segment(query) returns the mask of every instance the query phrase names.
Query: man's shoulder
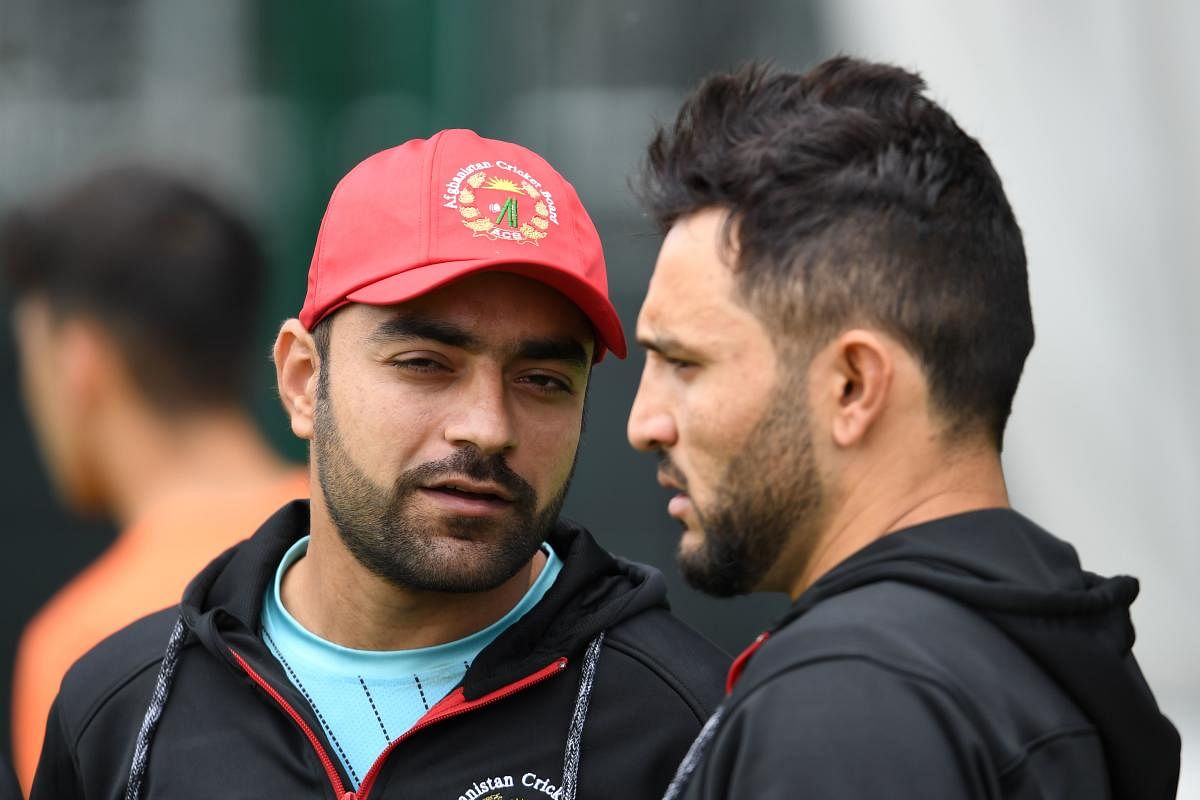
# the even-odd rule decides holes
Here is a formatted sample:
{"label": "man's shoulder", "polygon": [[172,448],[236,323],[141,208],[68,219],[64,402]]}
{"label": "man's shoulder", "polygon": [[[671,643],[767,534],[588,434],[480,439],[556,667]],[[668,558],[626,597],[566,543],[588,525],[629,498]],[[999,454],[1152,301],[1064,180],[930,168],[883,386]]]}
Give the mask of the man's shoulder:
{"label": "man's shoulder", "polygon": [[865,665],[868,669],[844,672],[850,690],[862,675],[888,673],[889,680],[921,692],[931,691],[957,707],[986,709],[1026,695],[1053,698],[1059,693],[1052,682],[1019,646],[983,616],[955,600],[923,588],[890,580],[865,585],[826,599],[773,632],[757,653],[748,662],[737,685],[739,697],[761,690],[790,692],[810,679],[812,672],[851,663]]}
{"label": "man's shoulder", "polygon": [[[773,632],[753,653],[736,683],[714,744],[689,797],[719,797],[735,785],[759,794],[790,793],[799,785],[823,797],[890,796],[901,785],[908,796],[980,796],[974,763],[991,758],[984,736],[976,727],[969,692],[956,674],[956,666],[940,660],[938,638],[942,625],[957,630],[976,621],[957,619],[966,609],[955,609],[947,599],[906,585],[882,582],[863,586],[825,600]],[[738,754],[755,753],[749,761]]]}
{"label": "man's shoulder", "polygon": [[142,698],[140,688],[148,674],[151,680],[162,659],[171,630],[179,616],[178,607],[170,607],[143,617],[104,639],[77,660],[64,676],[56,704],[64,727],[78,736],[101,708],[128,692],[138,693],[137,702],[144,706],[148,696]]}
{"label": "man's shoulder", "polygon": [[725,652],[663,607],[646,610],[613,626],[606,635],[606,645],[622,655],[645,675],[674,689],[701,719],[706,718],[720,701],[726,673],[731,660]]}
{"label": "man's shoulder", "polygon": [[968,641],[980,646],[1009,649],[1013,646],[998,629],[977,613],[952,599],[920,587],[893,581],[881,581],[862,586],[826,599],[772,633],[768,644],[750,664],[761,667],[789,665],[841,656],[877,660],[884,664],[902,666],[914,672],[927,672],[941,665]]}
{"label": "man's shoulder", "polygon": [[[1030,754],[1042,751],[1046,742],[1057,742],[1085,763],[1096,765],[1096,733],[1090,722],[1037,661],[984,616],[951,598],[917,586],[881,580],[828,598],[776,631],[749,660],[731,699],[730,710],[752,730],[759,726],[774,739],[799,747],[796,737],[841,735],[848,754],[865,749],[914,764],[927,764],[929,753],[937,759],[948,757],[945,742],[957,742],[977,754],[967,757],[956,749],[952,759],[958,764],[987,763],[993,775],[1007,775],[1010,781],[1023,770],[1035,770]],[[812,726],[793,732],[788,726],[800,708]]]}

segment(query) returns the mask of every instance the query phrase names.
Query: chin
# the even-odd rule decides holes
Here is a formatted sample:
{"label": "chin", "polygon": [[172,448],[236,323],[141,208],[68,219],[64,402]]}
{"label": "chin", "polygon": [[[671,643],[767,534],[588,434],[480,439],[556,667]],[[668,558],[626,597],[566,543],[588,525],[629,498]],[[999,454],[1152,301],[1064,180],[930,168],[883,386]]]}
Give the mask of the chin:
{"label": "chin", "polygon": [[709,596],[725,598],[744,595],[756,591],[758,582],[743,554],[736,550],[723,547],[721,539],[714,542],[702,529],[688,529],[683,533],[677,553],[677,563],[681,575],[689,586]]}
{"label": "chin", "polygon": [[702,529],[685,526],[682,532],[678,547],[678,556],[682,559],[692,559],[704,549],[706,538]]}

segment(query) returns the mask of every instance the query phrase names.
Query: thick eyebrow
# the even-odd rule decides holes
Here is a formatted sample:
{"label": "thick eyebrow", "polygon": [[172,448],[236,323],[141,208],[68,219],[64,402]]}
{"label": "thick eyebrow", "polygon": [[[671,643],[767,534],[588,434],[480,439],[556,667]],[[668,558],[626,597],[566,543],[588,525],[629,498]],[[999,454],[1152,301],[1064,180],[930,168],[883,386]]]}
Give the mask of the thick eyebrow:
{"label": "thick eyebrow", "polygon": [[590,359],[583,345],[578,340],[571,338],[546,338],[523,340],[519,342],[515,349],[517,357],[525,359],[563,362],[575,367],[583,368],[588,366]]}
{"label": "thick eyebrow", "polygon": [[448,322],[410,314],[402,314],[384,319],[368,337],[368,341],[379,344],[418,339],[434,341],[450,346],[472,351],[482,350],[482,341],[468,330]]}
{"label": "thick eyebrow", "polygon": [[647,350],[662,354],[669,351],[677,351],[681,349],[681,345],[677,340],[670,336],[639,333],[636,338],[637,343]]}
{"label": "thick eyebrow", "polygon": [[[378,344],[387,344],[399,341],[424,340],[431,341],[473,352],[479,352],[485,349],[483,340],[470,331],[450,322],[411,314],[400,314],[383,320],[368,337],[368,341]],[[584,368],[591,362],[583,344],[572,337],[530,339],[518,341],[510,350],[517,357],[530,360],[557,361]]]}

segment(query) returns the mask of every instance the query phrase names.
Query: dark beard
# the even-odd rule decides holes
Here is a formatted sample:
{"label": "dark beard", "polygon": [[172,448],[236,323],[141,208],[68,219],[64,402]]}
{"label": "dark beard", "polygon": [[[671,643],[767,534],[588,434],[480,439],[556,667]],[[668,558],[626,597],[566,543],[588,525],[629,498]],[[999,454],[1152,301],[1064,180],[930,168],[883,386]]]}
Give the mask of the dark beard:
{"label": "dark beard", "polygon": [[[813,450],[811,429],[805,407],[807,395],[804,384],[793,384],[777,390],[772,406],[752,431],[747,441],[723,472],[711,509],[694,508],[703,533],[700,548],[679,556],[680,571],[691,586],[707,594],[724,597],[748,593],[756,589],[794,536],[807,539],[799,544],[810,551],[823,513],[824,496]],[[664,452],[664,471],[678,478],[682,477]]]}
{"label": "dark beard", "polygon": [[[462,593],[486,591],[500,586],[530,561],[558,519],[570,481],[570,475],[546,507],[538,514],[536,493],[532,486],[509,468],[501,456],[484,457],[475,447],[463,447],[445,459],[420,465],[401,474],[390,489],[379,486],[354,465],[341,440],[323,382],[319,378],[314,423],[314,449],[320,486],[331,518],[344,545],[362,566],[395,586],[408,589]],[[431,518],[414,507],[415,495],[423,485],[446,476],[463,476],[498,484],[512,497],[511,510],[502,520],[474,517]],[[443,536],[473,542],[472,558],[448,557],[434,546],[434,540]]]}

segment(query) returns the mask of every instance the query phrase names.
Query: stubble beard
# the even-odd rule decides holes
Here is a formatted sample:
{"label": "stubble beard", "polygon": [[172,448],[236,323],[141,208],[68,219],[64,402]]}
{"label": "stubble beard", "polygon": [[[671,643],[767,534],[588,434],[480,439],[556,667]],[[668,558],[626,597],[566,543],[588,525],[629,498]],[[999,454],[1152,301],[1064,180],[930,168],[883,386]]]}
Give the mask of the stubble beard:
{"label": "stubble beard", "polygon": [[[390,487],[379,486],[354,464],[342,441],[328,395],[325,369],[318,380],[317,400],[314,412],[313,448],[321,491],[330,516],[344,546],[364,568],[399,588],[456,593],[484,592],[498,587],[515,575],[531,559],[557,523],[575,464],[560,488],[541,511],[537,510],[537,493],[530,484],[510,469],[501,455],[486,457],[473,447],[462,447],[446,458],[404,471]],[[501,485],[512,500],[508,512],[500,518],[428,514],[417,507],[417,493],[432,481],[448,476],[464,476]]]}
{"label": "stubble beard", "polygon": [[824,513],[825,497],[814,453],[810,423],[806,408],[806,382],[793,380],[780,386],[767,412],[756,425],[742,448],[726,467],[715,489],[715,500],[705,509],[694,507],[702,533],[696,547],[680,550],[678,558],[681,574],[692,587],[712,596],[731,597],[763,588],[762,582],[786,548],[799,553],[811,552]]}

